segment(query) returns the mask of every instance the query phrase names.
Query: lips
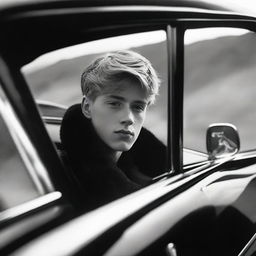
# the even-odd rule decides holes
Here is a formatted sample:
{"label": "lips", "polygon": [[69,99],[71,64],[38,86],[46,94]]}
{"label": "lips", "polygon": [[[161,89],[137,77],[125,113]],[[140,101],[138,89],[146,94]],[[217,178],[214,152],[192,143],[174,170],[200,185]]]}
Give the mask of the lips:
{"label": "lips", "polygon": [[132,136],[133,137],[135,135],[134,132],[127,130],[117,130],[119,131],[115,131],[115,133],[127,136]]}

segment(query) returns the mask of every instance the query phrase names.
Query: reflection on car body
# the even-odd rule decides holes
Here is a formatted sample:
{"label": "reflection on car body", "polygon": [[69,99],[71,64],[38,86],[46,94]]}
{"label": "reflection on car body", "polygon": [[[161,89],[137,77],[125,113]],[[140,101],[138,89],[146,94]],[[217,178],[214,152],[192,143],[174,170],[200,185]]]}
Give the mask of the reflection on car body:
{"label": "reflection on car body", "polygon": [[[233,10],[223,5],[219,6],[207,1],[126,1],[42,1],[4,1],[0,3],[0,19],[2,36],[0,42],[0,143],[0,255],[176,255],[255,255],[255,222],[256,166],[255,135],[253,117],[256,112],[255,106],[256,18],[239,9]],[[158,175],[152,178],[153,184],[131,194],[89,212],[84,212],[82,199],[79,193],[79,182],[65,161],[63,147],[60,140],[59,131],[63,116],[70,106],[81,102],[80,75],[85,66],[98,56],[119,49],[131,49],[144,55],[152,62],[162,81],[157,101],[148,114],[145,127],[165,145],[167,151],[161,155],[164,168],[159,166],[146,166],[157,171]]]}

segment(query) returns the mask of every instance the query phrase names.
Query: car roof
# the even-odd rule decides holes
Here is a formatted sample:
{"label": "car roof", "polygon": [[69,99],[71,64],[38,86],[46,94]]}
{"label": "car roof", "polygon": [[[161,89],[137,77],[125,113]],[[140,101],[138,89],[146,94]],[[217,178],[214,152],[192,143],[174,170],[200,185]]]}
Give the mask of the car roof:
{"label": "car roof", "polygon": [[50,5],[60,5],[69,7],[75,5],[75,6],[79,5],[84,6],[112,6],[116,5],[118,6],[123,5],[142,6],[159,6],[178,7],[182,7],[197,8],[206,10],[219,11],[229,11],[245,13],[241,8],[235,8],[235,6],[228,3],[223,3],[219,0],[214,1],[212,0],[124,0],[126,1],[120,0],[0,0],[0,10],[13,9],[27,7]]}
{"label": "car roof", "polygon": [[[80,43],[89,40],[89,36],[84,34],[86,25],[90,30],[100,24],[105,27],[104,19],[100,15],[96,16],[91,13],[95,12],[102,13],[112,19],[111,13],[115,13],[117,17],[122,11],[133,18],[135,17],[136,21],[146,19],[152,23],[154,17],[162,19],[170,14],[167,13],[173,13],[172,18],[196,18],[194,17],[208,18],[215,15],[218,18],[223,17],[230,18],[230,16],[242,19],[249,18],[248,14],[244,11],[232,9],[222,3],[220,4],[214,4],[220,0],[191,0],[0,0],[0,24],[3,24],[2,29],[4,40],[1,40],[2,48],[9,54],[11,59],[15,60],[15,65],[22,66],[28,63],[35,58],[47,52],[71,45]],[[58,27],[60,28],[62,34],[57,35]],[[79,30],[79,33],[75,33],[73,29]],[[83,15],[84,11],[91,15]],[[93,35],[91,39],[97,39]]]}

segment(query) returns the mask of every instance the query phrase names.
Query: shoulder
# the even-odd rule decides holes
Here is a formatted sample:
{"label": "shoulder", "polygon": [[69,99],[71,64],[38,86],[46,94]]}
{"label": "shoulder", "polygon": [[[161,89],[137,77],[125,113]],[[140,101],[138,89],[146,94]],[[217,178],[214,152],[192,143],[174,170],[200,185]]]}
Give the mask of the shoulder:
{"label": "shoulder", "polygon": [[154,134],[147,129],[146,128],[142,128],[141,132],[137,140],[133,146],[130,151],[130,153],[134,159],[135,162],[144,173],[152,177],[157,176],[165,171],[166,165],[166,147],[163,142],[158,139]]}

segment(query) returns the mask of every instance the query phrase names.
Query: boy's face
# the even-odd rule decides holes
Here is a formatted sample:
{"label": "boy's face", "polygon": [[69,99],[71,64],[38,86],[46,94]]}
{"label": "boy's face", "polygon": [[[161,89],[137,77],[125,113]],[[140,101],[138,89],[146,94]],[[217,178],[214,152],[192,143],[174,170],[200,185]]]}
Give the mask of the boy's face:
{"label": "boy's face", "polygon": [[130,149],[136,140],[143,125],[149,100],[138,81],[126,79],[119,82],[121,90],[111,92],[97,96],[94,101],[89,101],[86,107],[88,113],[87,117],[91,118],[92,122],[97,133],[100,137],[109,147],[115,151],[126,151]]}

